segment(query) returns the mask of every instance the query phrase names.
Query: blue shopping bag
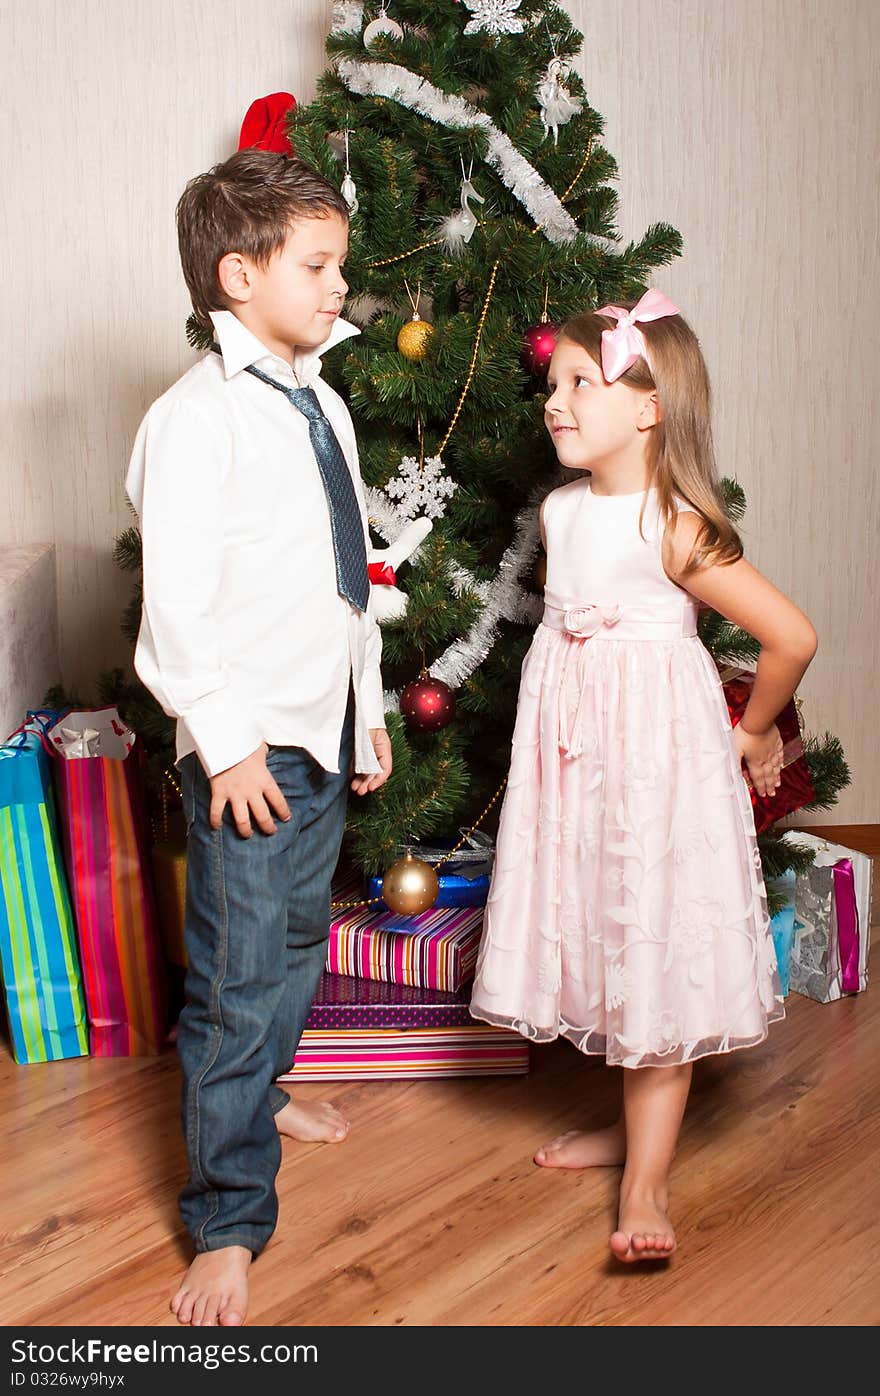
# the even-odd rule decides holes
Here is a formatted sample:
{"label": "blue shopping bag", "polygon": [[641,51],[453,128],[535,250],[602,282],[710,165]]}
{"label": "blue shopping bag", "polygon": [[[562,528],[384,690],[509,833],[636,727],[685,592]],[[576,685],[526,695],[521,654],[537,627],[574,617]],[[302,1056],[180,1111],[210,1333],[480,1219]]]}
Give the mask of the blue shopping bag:
{"label": "blue shopping bag", "polygon": [[87,1055],[88,1045],[84,996],[70,899],[56,815],[48,756],[43,748],[42,714],[35,714],[0,750],[0,962],[15,1059],[19,1063],[40,1062]]}

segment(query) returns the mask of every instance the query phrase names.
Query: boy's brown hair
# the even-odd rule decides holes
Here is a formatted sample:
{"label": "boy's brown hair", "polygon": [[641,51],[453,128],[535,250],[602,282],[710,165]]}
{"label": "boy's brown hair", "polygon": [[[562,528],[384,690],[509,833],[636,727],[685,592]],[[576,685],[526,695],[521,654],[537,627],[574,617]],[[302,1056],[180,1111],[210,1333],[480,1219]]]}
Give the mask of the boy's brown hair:
{"label": "boy's brown hair", "polygon": [[273,152],[250,148],[242,150],[188,183],[177,205],[178,244],[183,273],[197,319],[206,328],[210,328],[209,311],[229,308],[218,277],[218,263],[229,252],[243,253],[262,267],[284,246],[294,220],[335,214],[348,221],[349,209],[339,190],[304,161]]}

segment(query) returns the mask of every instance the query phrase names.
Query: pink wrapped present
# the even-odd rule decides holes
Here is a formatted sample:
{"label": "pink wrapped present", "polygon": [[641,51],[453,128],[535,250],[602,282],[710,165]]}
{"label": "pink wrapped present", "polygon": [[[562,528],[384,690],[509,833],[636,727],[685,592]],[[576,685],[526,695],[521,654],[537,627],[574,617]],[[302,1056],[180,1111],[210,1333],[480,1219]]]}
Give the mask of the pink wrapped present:
{"label": "pink wrapped present", "polygon": [[291,1070],[279,1079],[287,1081],[389,1079],[507,1075],[526,1075],[529,1067],[528,1042],[517,1034],[504,1030],[474,1024],[470,1027],[415,1030],[353,1030],[327,1031],[305,1030]]}

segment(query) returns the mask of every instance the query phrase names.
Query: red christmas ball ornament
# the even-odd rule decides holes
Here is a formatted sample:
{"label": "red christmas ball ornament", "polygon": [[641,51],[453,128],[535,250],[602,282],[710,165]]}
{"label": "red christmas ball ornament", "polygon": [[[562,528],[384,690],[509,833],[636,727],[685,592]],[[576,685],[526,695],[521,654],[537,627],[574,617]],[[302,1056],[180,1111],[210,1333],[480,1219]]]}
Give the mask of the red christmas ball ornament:
{"label": "red christmas ball ornament", "polygon": [[454,691],[441,680],[432,677],[424,669],[418,680],[412,681],[403,689],[400,699],[400,710],[409,729],[420,731],[439,731],[451,722],[455,714],[456,702]]}
{"label": "red christmas ball ornament", "polygon": [[547,321],[543,321],[525,331],[521,350],[520,359],[523,368],[529,373],[539,377],[546,376],[551,356],[555,347],[558,327]]}

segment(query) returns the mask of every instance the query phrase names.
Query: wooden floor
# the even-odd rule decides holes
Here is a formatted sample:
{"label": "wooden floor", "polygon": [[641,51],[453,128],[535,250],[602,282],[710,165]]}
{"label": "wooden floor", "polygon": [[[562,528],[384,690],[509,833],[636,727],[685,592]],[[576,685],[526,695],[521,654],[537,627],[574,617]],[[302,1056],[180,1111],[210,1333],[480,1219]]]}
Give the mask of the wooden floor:
{"label": "wooden floor", "polygon": [[[251,1322],[272,1325],[813,1325],[876,1324],[880,1315],[880,984],[867,993],[825,1006],[791,995],[786,1018],[760,1048],[699,1063],[671,1183],[680,1249],[670,1264],[629,1270],[608,1261],[607,1238],[614,1225],[617,1169],[566,1174],[537,1168],[530,1161],[535,1146],[563,1128],[604,1123],[612,1115],[618,1075],[564,1043],[533,1049],[533,1073],[521,1079],[300,1086],[300,1095],[329,1095],[353,1122],[350,1137],[341,1147],[286,1143],[279,1183],[281,1218],[275,1238],[252,1270]],[[171,1325],[167,1296],[188,1255],[175,1207],[185,1166],[178,1120],[179,1073],[173,1052],[155,1060],[86,1060],[18,1067],[0,1048],[0,1228],[3,1244],[0,1321],[8,1325]]]}

